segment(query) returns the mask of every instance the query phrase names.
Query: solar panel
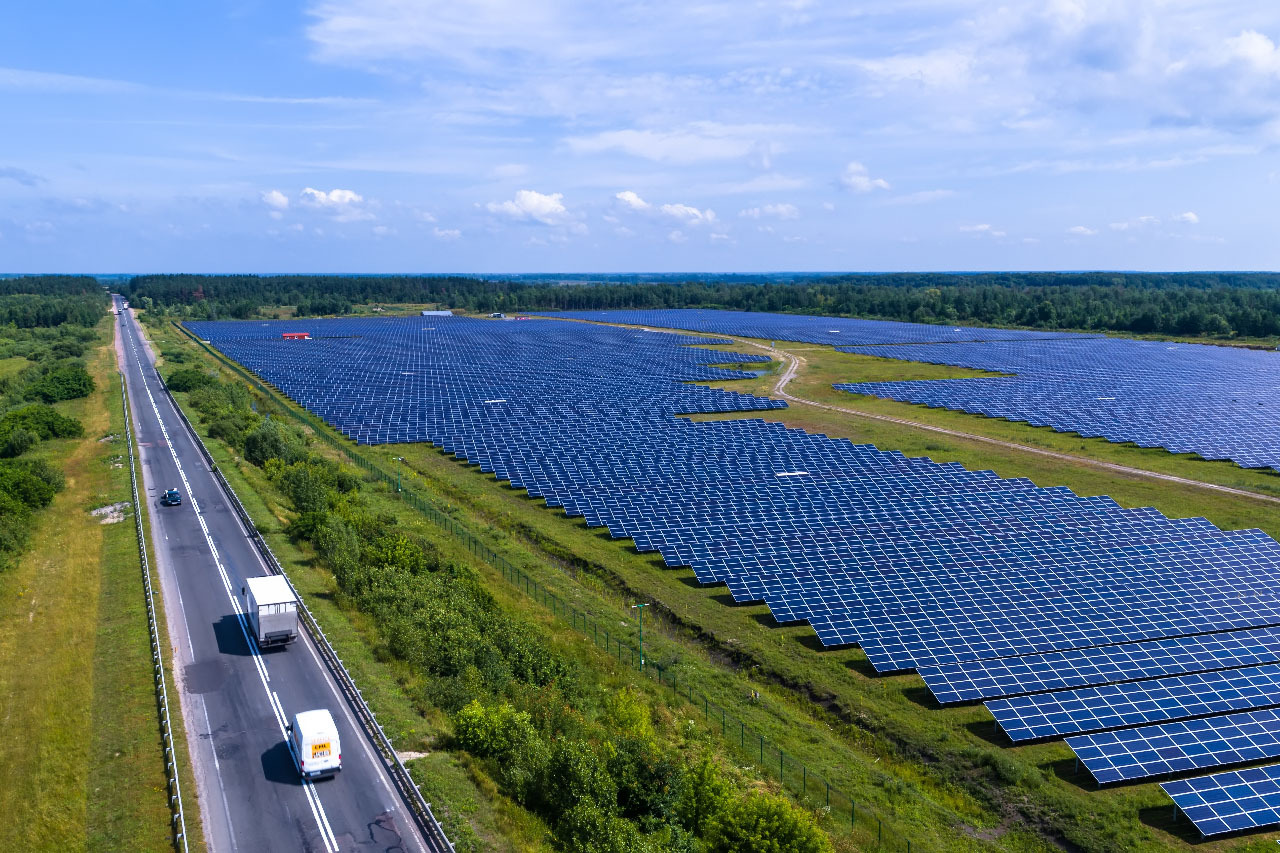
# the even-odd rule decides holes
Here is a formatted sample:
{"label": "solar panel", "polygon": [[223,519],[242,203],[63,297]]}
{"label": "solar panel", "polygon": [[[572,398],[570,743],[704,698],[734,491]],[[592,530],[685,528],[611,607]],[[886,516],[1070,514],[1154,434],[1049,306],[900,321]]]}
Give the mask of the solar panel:
{"label": "solar panel", "polygon": [[1161,787],[1204,836],[1269,826],[1280,822],[1280,764],[1225,772],[1199,778],[1161,783]]}
{"label": "solar panel", "polygon": [[922,667],[918,671],[939,702],[943,704],[1112,683],[1151,677],[1280,662],[1280,628],[1268,628],[1176,637],[1138,643],[1129,643],[1029,656],[978,660]]}
{"label": "solar panel", "polygon": [[1016,742],[1225,712],[1280,704],[1280,663],[1242,669],[1193,674],[988,701],[986,705],[1006,733]]}
{"label": "solar panel", "polygon": [[1099,784],[1126,781],[1280,757],[1280,709],[1262,710],[1097,733],[1069,738],[1065,741]]}

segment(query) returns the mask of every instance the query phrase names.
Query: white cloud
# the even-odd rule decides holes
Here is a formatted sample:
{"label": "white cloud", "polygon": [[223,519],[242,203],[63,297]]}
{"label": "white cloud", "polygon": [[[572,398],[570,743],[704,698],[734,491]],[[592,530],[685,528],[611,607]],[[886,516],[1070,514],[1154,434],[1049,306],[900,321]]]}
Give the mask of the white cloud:
{"label": "white cloud", "polygon": [[871,178],[867,169],[861,162],[851,161],[845,168],[841,176],[841,183],[852,191],[860,193],[867,193],[878,189],[883,190],[890,190],[890,184],[882,178]]}
{"label": "white cloud", "polygon": [[328,213],[336,222],[349,222],[375,219],[374,214],[365,207],[366,199],[354,190],[336,188],[327,192],[306,186],[300,195],[300,202],[303,206]]}
{"label": "white cloud", "polygon": [[1082,225],[1075,225],[1066,229],[1066,233],[1075,236],[1093,236],[1099,233],[1095,229]]}
{"label": "white cloud", "polygon": [[461,231],[457,229],[442,229],[437,227],[432,230],[434,235],[438,240],[451,241],[461,238]]}
{"label": "white cloud", "polygon": [[395,229],[384,225],[376,225],[371,230],[375,236],[380,237],[394,236],[397,232]]}
{"label": "white cloud", "polygon": [[1280,74],[1280,49],[1267,35],[1248,28],[1235,37],[1227,39],[1227,47],[1230,55],[1234,58],[1241,60],[1259,72],[1273,75]]}
{"label": "white cloud", "polygon": [[877,78],[896,83],[908,82],[928,88],[960,88],[969,82],[970,72],[976,60],[973,56],[959,50],[943,49],[919,55],[897,55],[881,59],[870,59],[854,60],[853,64],[858,68]]}
{"label": "white cloud", "polygon": [[633,191],[627,190],[615,193],[615,198],[624,203],[625,205],[634,210],[647,210],[652,206]]}
{"label": "white cloud", "polygon": [[1187,211],[1172,217],[1173,221],[1188,224],[1198,224],[1200,220],[1197,214],[1191,211]]}
{"label": "white cloud", "polygon": [[486,209],[490,212],[518,220],[532,220],[547,225],[558,225],[565,224],[569,218],[568,210],[562,202],[563,193],[544,194],[531,190],[518,190],[512,200],[486,203]]}
{"label": "white cloud", "polygon": [[995,229],[990,223],[982,223],[981,224],[965,225],[958,226],[960,231],[966,233],[972,233],[978,235],[984,235],[996,238],[1001,238],[1007,236],[1007,232]]}
{"label": "white cloud", "polygon": [[571,151],[580,154],[595,154],[614,151],[653,161],[682,165],[712,161],[745,158],[753,154],[760,154],[763,162],[780,150],[777,145],[765,141],[767,137],[797,132],[797,128],[784,125],[728,125],[711,122],[696,122],[684,128],[672,130],[631,129],[607,131],[590,136],[571,137],[565,140]]}
{"label": "white cloud", "polygon": [[290,201],[287,195],[278,190],[273,189],[261,193],[261,198],[264,204],[278,211],[286,210],[289,207]]}
{"label": "white cloud", "polygon": [[675,204],[663,204],[660,209],[663,214],[679,219],[690,225],[708,224],[716,221],[716,214],[712,209],[701,210],[695,207],[680,203]]}
{"label": "white cloud", "polygon": [[1113,222],[1108,226],[1111,230],[1120,231],[1124,231],[1130,229],[1130,224],[1126,222]]}
{"label": "white cloud", "polygon": [[739,212],[740,217],[753,219],[774,218],[786,220],[799,218],[801,212],[795,205],[786,203],[768,204],[761,206],[744,209]]}
{"label": "white cloud", "polygon": [[687,242],[687,237],[681,230],[673,230],[668,233],[667,238],[670,242],[678,244]]}
{"label": "white cloud", "polygon": [[333,207],[357,204],[363,201],[363,197],[354,191],[345,189],[334,189],[328,192],[306,187],[302,192],[302,199],[304,204],[322,207]]}

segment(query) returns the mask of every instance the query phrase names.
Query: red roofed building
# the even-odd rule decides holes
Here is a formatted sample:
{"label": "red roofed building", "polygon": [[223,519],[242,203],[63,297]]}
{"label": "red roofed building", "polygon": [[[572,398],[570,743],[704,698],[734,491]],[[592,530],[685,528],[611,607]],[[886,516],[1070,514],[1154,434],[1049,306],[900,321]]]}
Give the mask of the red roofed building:
{"label": "red roofed building", "polygon": [[286,340],[310,340],[311,338],[309,332],[283,332],[282,337]]}

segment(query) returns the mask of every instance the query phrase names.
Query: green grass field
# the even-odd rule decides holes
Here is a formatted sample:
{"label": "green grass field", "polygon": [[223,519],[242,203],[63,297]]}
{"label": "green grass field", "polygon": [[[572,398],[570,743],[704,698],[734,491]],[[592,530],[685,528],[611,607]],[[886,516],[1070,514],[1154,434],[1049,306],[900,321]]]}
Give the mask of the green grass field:
{"label": "green grass field", "polygon": [[[775,625],[763,606],[733,606],[723,587],[700,588],[689,570],[671,570],[651,555],[636,554],[629,540],[616,540],[497,482],[493,477],[424,445],[360,449],[392,471],[398,454],[407,457],[406,484],[435,498],[440,507],[495,549],[584,610],[613,618],[624,631],[634,624],[626,605],[642,599],[656,604],[645,624],[650,659],[676,661],[715,701],[733,710],[808,765],[888,818],[898,838],[912,838],[916,849],[1239,850],[1271,848],[1276,832],[1200,844],[1186,821],[1174,823],[1169,799],[1153,784],[1097,790],[1084,773],[1076,777],[1071,751],[1060,742],[1010,748],[981,706],[938,709],[916,675],[877,677],[856,649],[821,651],[808,627]],[[1041,485],[1068,485],[1081,494],[1110,494],[1126,506],[1155,505],[1171,516],[1205,515],[1223,527],[1256,526],[1279,533],[1278,504],[1201,489],[1171,489],[1169,484],[903,426],[797,405],[767,417],[799,427],[1012,476],[1029,476]],[[1272,493],[1280,478],[1216,462],[1205,462],[1013,424],[845,394],[830,389],[830,382],[957,375],[967,372],[836,353],[828,348],[788,347],[808,360],[804,371],[789,389],[792,393],[849,408],[883,413],[1096,459]],[[770,376],[724,384],[736,390],[764,392],[775,380]],[[509,605],[536,614],[527,599],[509,596]],[[856,849],[865,839],[837,837],[843,849]],[[751,690],[759,691],[762,702],[750,702]]]}
{"label": "green grass field", "polygon": [[[109,341],[91,355],[89,366],[99,388],[87,399],[58,404],[65,413],[82,419],[87,437],[49,442],[36,451],[61,462],[68,485],[41,518],[26,554],[12,570],[0,575],[0,787],[0,850],[171,850],[170,819],[134,522],[127,510],[122,522],[103,525],[89,510],[130,499],[119,382]],[[196,849],[202,849],[193,795],[188,802],[188,826]]]}

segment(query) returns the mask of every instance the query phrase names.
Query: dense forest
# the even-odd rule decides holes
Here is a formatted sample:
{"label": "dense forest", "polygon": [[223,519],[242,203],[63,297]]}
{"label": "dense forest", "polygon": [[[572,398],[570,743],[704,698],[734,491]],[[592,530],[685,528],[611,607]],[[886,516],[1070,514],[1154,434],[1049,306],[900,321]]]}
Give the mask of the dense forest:
{"label": "dense forest", "polygon": [[101,320],[110,299],[98,280],[88,276],[29,276],[0,280],[0,326],[14,326],[20,329],[49,328],[65,324],[92,327]]}
{"label": "dense forest", "polygon": [[123,289],[133,300],[187,317],[228,319],[267,315],[274,306],[294,306],[298,315],[343,314],[370,303],[431,303],[471,311],[574,310],[695,307],[837,315],[946,324],[958,323],[1212,337],[1268,337],[1280,335],[1280,273],[1038,273],[904,274],[827,276],[770,283],[707,280],[577,284],[461,277],[365,276],[216,276],[160,275],[136,277]]}

